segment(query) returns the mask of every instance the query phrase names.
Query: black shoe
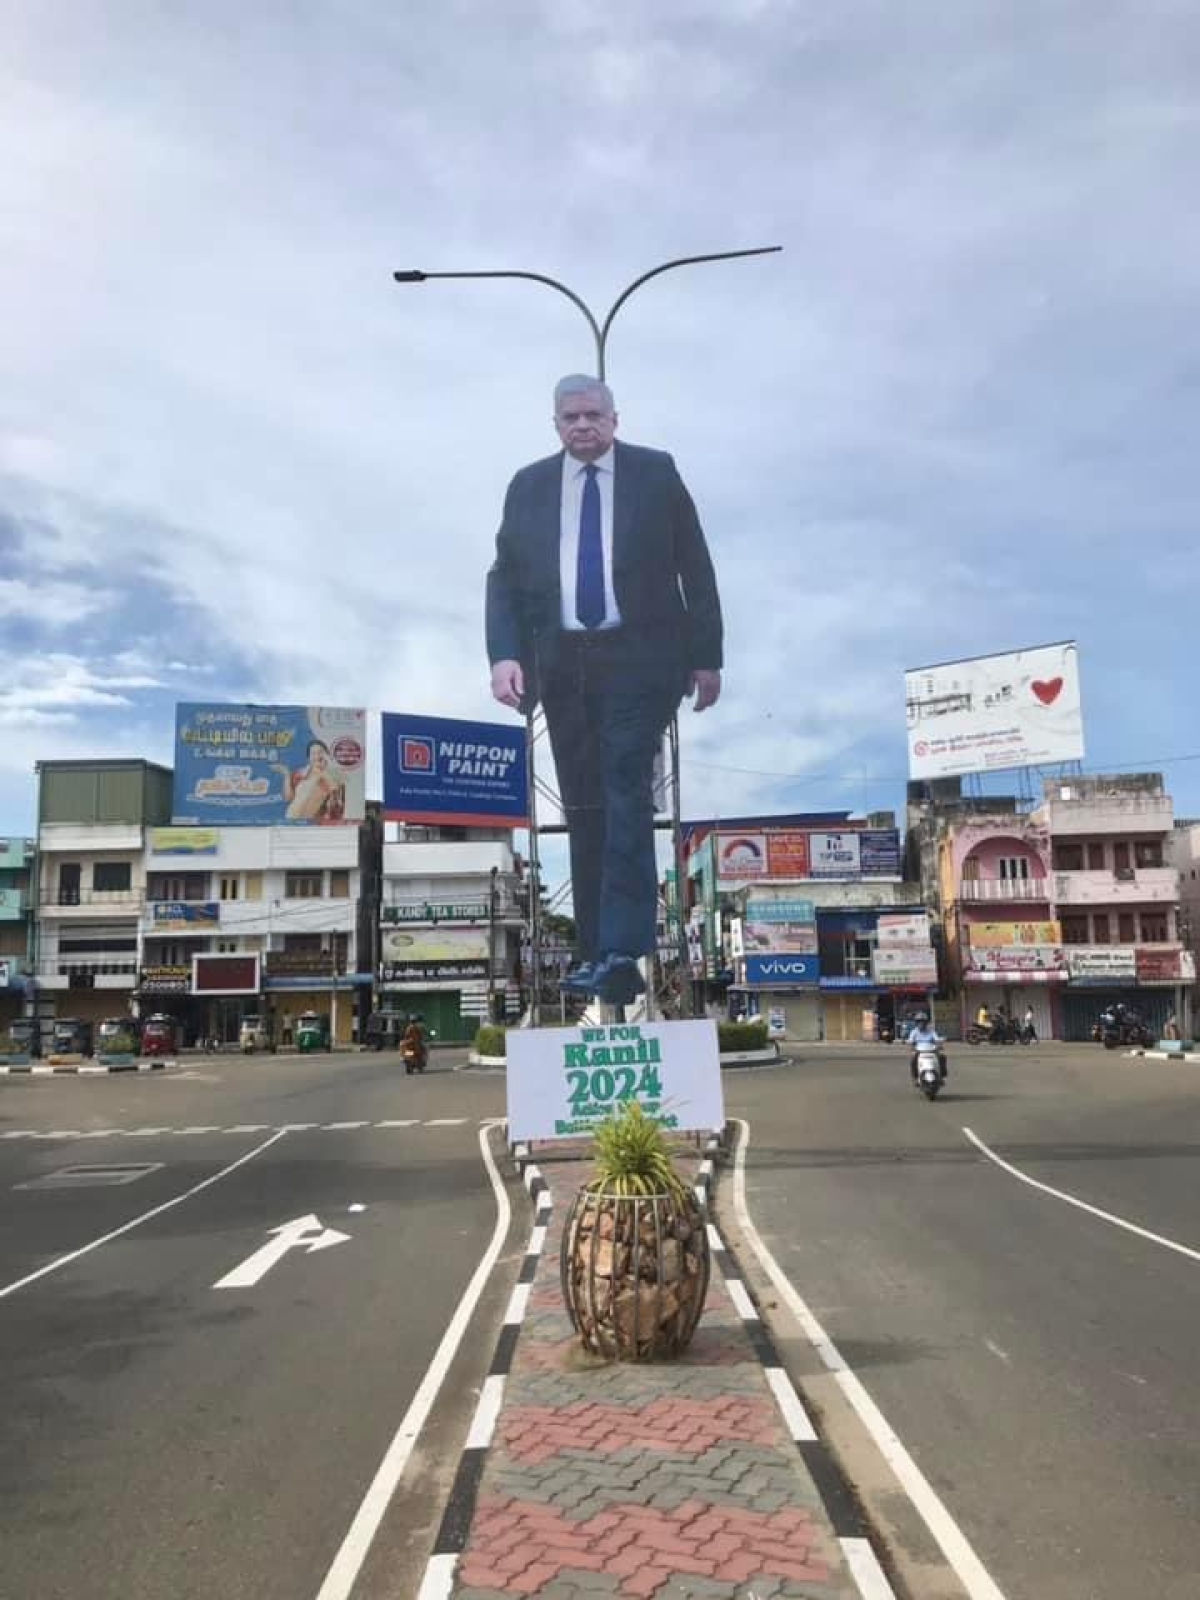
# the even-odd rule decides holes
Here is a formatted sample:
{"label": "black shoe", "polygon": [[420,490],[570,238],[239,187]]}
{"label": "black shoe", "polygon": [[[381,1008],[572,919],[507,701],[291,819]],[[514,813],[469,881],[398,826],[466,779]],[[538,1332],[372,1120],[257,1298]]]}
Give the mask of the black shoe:
{"label": "black shoe", "polygon": [[616,1005],[627,1005],[646,988],[635,958],[618,954],[610,954],[601,961],[594,974],[594,993],[605,1003]]}

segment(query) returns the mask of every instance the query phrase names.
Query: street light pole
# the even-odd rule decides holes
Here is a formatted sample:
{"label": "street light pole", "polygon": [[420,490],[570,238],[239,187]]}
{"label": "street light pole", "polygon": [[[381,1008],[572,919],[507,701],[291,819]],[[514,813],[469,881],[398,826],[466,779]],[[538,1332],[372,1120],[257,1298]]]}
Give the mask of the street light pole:
{"label": "street light pole", "polygon": [[598,377],[603,381],[606,376],[606,351],[608,336],[617,313],[636,290],[651,279],[668,271],[688,265],[742,258],[781,252],[782,246],[772,246],[684,257],[663,263],[641,275],[626,287],[616,299],[601,324],[584,300],[574,291],[558,280],[543,274],[519,270],[438,271],[428,272],[417,269],[398,270],[393,273],[394,280],[401,284],[415,284],[437,279],[521,279],[544,284],[569,299],[580,311],[588,323],[594,339]]}

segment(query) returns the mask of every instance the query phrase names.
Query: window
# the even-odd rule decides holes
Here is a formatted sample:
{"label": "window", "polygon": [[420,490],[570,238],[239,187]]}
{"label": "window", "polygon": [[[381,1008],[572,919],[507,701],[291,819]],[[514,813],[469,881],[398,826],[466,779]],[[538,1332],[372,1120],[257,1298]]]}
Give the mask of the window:
{"label": "window", "polygon": [[1167,914],[1163,912],[1149,912],[1143,911],[1140,918],[1142,943],[1166,943],[1168,938]]}
{"label": "window", "polygon": [[1083,845],[1076,843],[1055,843],[1053,851],[1053,864],[1056,870],[1065,872],[1083,870],[1084,860]]}
{"label": "window", "polygon": [[208,875],[201,873],[150,873],[147,882],[147,896],[152,901],[205,901],[208,895]]}
{"label": "window", "polygon": [[218,940],[216,947],[217,953],[226,954],[236,954],[239,950],[238,940]]}
{"label": "window", "polygon": [[1085,945],[1089,943],[1088,917],[1082,915],[1062,917],[1062,931],[1064,944]]}
{"label": "window", "polygon": [[973,855],[969,855],[962,863],[961,878],[963,882],[975,882],[979,880],[979,859]]}
{"label": "window", "polygon": [[1161,841],[1156,840],[1136,843],[1134,847],[1135,864],[1137,868],[1160,868],[1163,864],[1163,857]]}
{"label": "window", "polygon": [[999,875],[1002,880],[1011,881],[1026,881],[1030,878],[1029,865],[1028,857],[1001,857],[999,861]]}
{"label": "window", "polygon": [[220,880],[220,900],[225,901],[232,901],[240,898],[239,889],[239,879],[237,875],[222,876]]}
{"label": "window", "polygon": [[1103,844],[1099,842],[1092,842],[1087,845],[1088,869],[1095,871],[1103,871],[1105,867],[1105,857]]}
{"label": "window", "polygon": [[93,868],[93,890],[97,893],[107,893],[128,892],[131,887],[131,864],[127,862],[96,862]]}
{"label": "window", "polygon": [[79,905],[81,897],[81,864],[64,862],[59,865],[59,880],[58,903],[62,905]]}
{"label": "window", "polygon": [[349,882],[349,872],[344,870],[336,870],[331,872],[330,879],[330,893],[333,898],[348,898],[350,893]]}
{"label": "window", "polygon": [[286,875],[285,898],[321,898],[323,894],[322,872],[288,871]]}
{"label": "window", "polygon": [[1122,912],[1118,918],[1118,939],[1121,944],[1135,943],[1136,938],[1134,913]]}
{"label": "window", "polygon": [[1113,851],[1113,867],[1114,873],[1128,872],[1130,868],[1130,848],[1127,842],[1122,841],[1114,844]]}
{"label": "window", "polygon": [[319,955],[322,950],[322,935],[318,933],[289,933],[284,936],[284,951],[289,954],[302,954]]}
{"label": "window", "polygon": [[1107,945],[1110,941],[1110,926],[1108,914],[1097,914],[1092,917],[1093,943],[1100,945]]}

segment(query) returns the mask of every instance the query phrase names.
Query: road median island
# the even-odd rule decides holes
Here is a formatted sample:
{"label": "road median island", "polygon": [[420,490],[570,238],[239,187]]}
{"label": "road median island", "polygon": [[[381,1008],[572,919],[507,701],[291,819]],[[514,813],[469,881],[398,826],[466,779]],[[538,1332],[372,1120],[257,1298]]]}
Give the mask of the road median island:
{"label": "road median island", "polygon": [[[849,1527],[842,1504],[829,1508],[797,1436],[808,1429],[794,1392],[768,1377],[770,1341],[731,1262],[713,1236],[714,1267],[703,1317],[685,1354],[667,1362],[609,1363],[585,1354],[566,1311],[560,1274],[561,1231],[572,1199],[591,1171],[589,1142],[576,1140],[516,1152],[525,1184],[537,1207],[529,1249],[419,1599],[491,1600],[507,1594],[553,1597],[600,1590],[615,1596],[664,1600],[678,1592],[862,1600],[843,1539],[863,1532],[856,1518]],[[708,1150],[691,1149],[677,1159],[681,1176],[701,1195],[706,1194],[719,1154],[714,1141]]]}

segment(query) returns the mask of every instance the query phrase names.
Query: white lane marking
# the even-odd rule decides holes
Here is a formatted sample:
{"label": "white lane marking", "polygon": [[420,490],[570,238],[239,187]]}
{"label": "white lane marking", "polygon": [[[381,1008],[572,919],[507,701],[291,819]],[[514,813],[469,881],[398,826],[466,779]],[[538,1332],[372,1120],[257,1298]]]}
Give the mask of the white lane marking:
{"label": "white lane marking", "polygon": [[726,1278],[725,1286],[736,1309],[743,1320],[754,1321],[759,1321],[758,1314],[742,1282],[735,1278]]}
{"label": "white lane marking", "polygon": [[424,1125],[428,1127],[457,1126],[464,1125],[468,1119],[464,1117],[456,1117],[454,1118],[440,1118],[427,1120]]}
{"label": "white lane marking", "polygon": [[490,1446],[502,1404],[505,1380],[503,1375],[493,1374],[486,1378],[481,1392],[474,1419],[464,1449],[482,1449]]}
{"label": "white lane marking", "polygon": [[175,1197],[144,1213],[118,1228],[51,1262],[22,1278],[0,1289],[0,1299],[78,1259],[174,1207],[218,1182],[260,1154],[284,1136],[282,1132],[278,1132],[219,1171]]}
{"label": "white lane marking", "polygon": [[1010,1355],[990,1339],[985,1339],[984,1342],[987,1349],[1006,1365],[1011,1365],[1012,1359]]}
{"label": "white lane marking", "polygon": [[527,1307],[531,1286],[527,1283],[516,1285],[512,1293],[507,1311],[504,1318],[504,1325],[520,1324],[523,1320]]}
{"label": "white lane marking", "polygon": [[404,1128],[418,1125],[418,1119],[393,1119],[391,1120],[383,1120],[374,1125],[379,1128]]}
{"label": "white lane marking", "polygon": [[336,1131],[357,1130],[368,1126],[367,1121],[344,1121],[340,1122],[332,1122],[323,1126],[323,1131]]}
{"label": "white lane marking", "polygon": [[309,1131],[317,1128],[321,1125],[314,1123],[294,1123],[282,1125],[282,1131],[290,1132]]}
{"label": "white lane marking", "polygon": [[455,1572],[458,1559],[457,1553],[434,1554],[429,1560],[418,1595],[416,1600],[451,1600]]}
{"label": "white lane marking", "polygon": [[35,1136],[35,1130],[9,1130],[0,1135],[0,1139],[15,1139],[31,1137]]}
{"label": "white lane marking", "polygon": [[266,1124],[239,1124],[226,1127],[223,1131],[230,1133],[242,1133],[261,1132],[268,1131],[272,1125]]}
{"label": "white lane marking", "polygon": [[[193,1135],[213,1133],[222,1131],[218,1125],[195,1125],[173,1130],[176,1135]],[[292,1131],[289,1129],[284,1129],[280,1131]]]}
{"label": "white lane marking", "polygon": [[78,1070],[79,1075],[107,1075],[109,1069],[105,1067],[85,1066],[81,1066]]}
{"label": "white lane marking", "polygon": [[787,1373],[781,1367],[769,1367],[764,1369],[767,1380],[775,1396],[794,1441],[813,1442],[818,1439],[818,1435],[801,1402]]}
{"label": "white lane marking", "polygon": [[739,1132],[734,1171],[734,1205],[740,1228],[763,1268],[858,1415],[925,1522],[971,1600],[1005,1600],[1002,1594],[952,1517],[857,1376],[850,1369],[824,1329],[776,1261],[755,1227],[747,1209],[745,1186],[745,1157],[750,1135],[749,1125],[744,1119],[733,1118]]}
{"label": "white lane marking", "polygon": [[488,1143],[488,1128],[477,1133],[481,1154],[495,1198],[497,1217],[494,1233],[467,1286],[426,1373],[372,1481],[315,1600],[347,1600],[378,1529],[469,1324],[507,1236],[511,1215],[509,1200]]}
{"label": "white lane marking", "polygon": [[1089,1204],[1062,1190],[1053,1187],[1029,1176],[1000,1157],[975,1135],[970,1128],[964,1127],[962,1131],[984,1156],[1019,1181],[1128,1232],[1196,1261],[1200,1261],[1200,1251],[1179,1243],[1128,1221],[1114,1214]]}
{"label": "white lane marking", "polygon": [[[168,1127],[144,1127],[135,1129],[126,1130],[126,1136],[133,1137],[142,1137],[169,1134],[173,1131]],[[264,1125],[253,1131],[266,1131],[268,1125]]]}
{"label": "white lane marking", "polygon": [[268,1230],[274,1237],[213,1284],[213,1289],[253,1288],[290,1250],[302,1248],[310,1255],[350,1240],[351,1236],[337,1230],[325,1228],[315,1214],[308,1214]]}
{"label": "white lane marking", "polygon": [[864,1600],[895,1600],[895,1593],[878,1562],[870,1543],[866,1539],[843,1537],[839,1541],[849,1569]]}

